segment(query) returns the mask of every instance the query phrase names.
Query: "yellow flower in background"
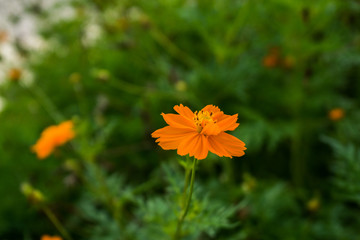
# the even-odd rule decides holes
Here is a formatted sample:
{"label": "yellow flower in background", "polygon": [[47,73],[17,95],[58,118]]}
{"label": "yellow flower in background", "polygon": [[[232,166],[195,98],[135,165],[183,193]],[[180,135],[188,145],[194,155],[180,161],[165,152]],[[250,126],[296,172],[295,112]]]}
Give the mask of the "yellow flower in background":
{"label": "yellow flower in background", "polygon": [[80,82],[82,77],[80,73],[76,72],[72,73],[69,77],[69,81],[74,84],[75,84]]}
{"label": "yellow flower in background", "polygon": [[293,56],[289,55],[287,55],[282,61],[283,68],[284,67],[288,69],[291,69],[296,64],[296,60]]}
{"label": "yellow flower in background", "polygon": [[175,89],[180,92],[182,92],[186,91],[187,87],[187,85],[185,81],[181,80],[179,81],[177,81],[175,85]]}
{"label": "yellow flower in background", "polygon": [[320,208],[321,202],[320,204],[320,199],[318,197],[314,197],[308,201],[306,205],[307,209],[311,212],[315,212]]}
{"label": "yellow flower in background", "polygon": [[181,104],[175,106],[174,109],[178,114],[166,114],[162,113],[163,118],[169,126],[159,129],[152,133],[152,138],[157,138],[156,142],[165,150],[173,150],[177,149],[177,153],[182,156],[189,154],[189,156],[194,156],[197,160],[205,159],[210,151],[221,157],[223,156],[232,158],[234,156],[239,157],[245,154],[243,150],[246,150],[244,142],[224,131],[233,131],[238,127],[237,118],[238,120],[237,114],[233,115],[226,115],[217,107],[213,105],[208,105],[198,112],[198,111],[193,112],[187,107],[186,107]]}
{"label": "yellow flower in background", "polygon": [[62,240],[62,238],[58,236],[54,236],[44,235],[41,237],[41,240]]}
{"label": "yellow flower in background", "polygon": [[69,141],[75,137],[75,133],[73,129],[73,122],[71,121],[66,121],[56,125],[50,126],[43,131],[40,138],[32,148],[32,151],[36,153],[39,159],[43,159],[47,157],[53,152],[55,148],[64,144]]}
{"label": "yellow flower in background", "polygon": [[335,108],[330,110],[328,115],[329,117],[332,121],[337,121],[341,119],[345,116],[345,111],[341,108]]}

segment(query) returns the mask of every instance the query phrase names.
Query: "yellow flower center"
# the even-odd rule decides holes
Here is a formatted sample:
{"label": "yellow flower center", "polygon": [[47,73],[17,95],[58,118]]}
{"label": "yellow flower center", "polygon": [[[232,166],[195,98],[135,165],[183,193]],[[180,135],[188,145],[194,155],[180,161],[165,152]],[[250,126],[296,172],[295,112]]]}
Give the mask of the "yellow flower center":
{"label": "yellow flower center", "polygon": [[194,119],[195,124],[197,128],[197,132],[200,133],[205,126],[209,123],[216,123],[216,119],[215,122],[212,117],[213,116],[213,112],[204,111],[200,110],[202,111],[195,111],[193,121]]}

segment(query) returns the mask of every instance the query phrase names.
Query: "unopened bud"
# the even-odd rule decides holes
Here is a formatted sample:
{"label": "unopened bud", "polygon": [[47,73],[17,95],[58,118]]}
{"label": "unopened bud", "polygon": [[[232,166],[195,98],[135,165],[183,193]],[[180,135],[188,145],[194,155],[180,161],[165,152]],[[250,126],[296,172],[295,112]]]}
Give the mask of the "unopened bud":
{"label": "unopened bud", "polygon": [[320,205],[320,201],[318,197],[315,197],[311,199],[307,202],[307,209],[311,212],[315,212],[319,209]]}
{"label": "unopened bud", "polygon": [[73,73],[69,76],[69,80],[70,82],[75,84],[76,83],[80,82],[81,78],[81,75],[79,73],[75,72]]}
{"label": "unopened bud", "polygon": [[185,81],[181,80],[179,81],[177,81],[175,85],[175,89],[180,92],[182,92],[186,91],[187,87],[187,85]]}
{"label": "unopened bud", "polygon": [[73,159],[67,159],[64,164],[64,167],[68,170],[74,172],[78,172],[80,168],[78,163]]}
{"label": "unopened bud", "polygon": [[93,71],[93,76],[98,80],[104,82],[108,81],[110,77],[110,72],[108,70],[104,69],[97,69]]}
{"label": "unopened bud", "polygon": [[44,202],[45,199],[44,196],[41,191],[38,190],[33,188],[30,184],[25,182],[21,184],[21,191],[25,196],[30,203],[33,204],[38,204]]}
{"label": "unopened bud", "polygon": [[242,188],[245,193],[249,193],[252,192],[255,187],[256,187],[257,183],[255,178],[249,174],[247,173],[245,173],[243,177],[244,179],[243,183],[242,184]]}

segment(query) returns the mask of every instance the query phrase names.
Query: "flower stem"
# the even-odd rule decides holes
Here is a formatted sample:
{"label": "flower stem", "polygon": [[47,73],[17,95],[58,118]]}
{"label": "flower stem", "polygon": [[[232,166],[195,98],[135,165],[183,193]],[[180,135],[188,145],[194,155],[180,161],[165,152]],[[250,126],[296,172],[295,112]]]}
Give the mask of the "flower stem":
{"label": "flower stem", "polygon": [[[189,209],[190,204],[193,191],[194,183],[195,179],[196,165],[198,160],[195,157],[193,161],[193,162],[191,178],[190,183],[190,188],[185,205],[185,207],[183,207],[183,210],[181,216],[178,221],[176,230],[174,238],[174,240],[179,240],[181,237],[181,228]],[[185,196],[187,186],[183,186],[185,187],[184,194],[183,196]],[[185,182],[186,184],[186,179]],[[187,177],[186,175],[185,177]]]}
{"label": "flower stem", "polygon": [[61,122],[64,118],[58,110],[55,105],[51,100],[44,92],[41,88],[37,87],[35,84],[35,83],[28,87],[22,85],[23,88],[28,90],[31,94],[35,96],[35,98],[45,110],[53,120],[57,123]]}
{"label": "flower stem", "polygon": [[186,202],[187,189],[189,184],[190,179],[190,175],[191,169],[189,166],[189,160],[190,160],[189,156],[186,156],[186,161],[185,178],[184,187],[182,199],[182,205],[181,207],[183,208],[185,206]]}
{"label": "flower stem", "polygon": [[42,209],[49,219],[64,238],[68,240],[72,240],[71,236],[69,234],[65,228],[58,219],[55,215],[51,210],[51,209],[45,206]]}

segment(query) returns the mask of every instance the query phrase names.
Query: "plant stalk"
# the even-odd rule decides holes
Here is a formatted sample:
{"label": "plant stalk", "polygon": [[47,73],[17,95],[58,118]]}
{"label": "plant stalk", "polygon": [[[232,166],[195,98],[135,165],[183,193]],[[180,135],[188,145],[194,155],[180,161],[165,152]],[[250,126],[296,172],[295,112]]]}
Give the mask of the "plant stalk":
{"label": "plant stalk", "polygon": [[[198,160],[195,158],[194,157],[193,163],[191,177],[190,184],[190,188],[185,205],[185,206],[183,209],[181,216],[178,221],[176,230],[174,238],[174,240],[178,240],[181,239],[181,231],[182,225],[188,212],[190,205],[195,180],[196,166]],[[184,196],[186,193],[186,187],[188,186],[184,186],[185,190],[184,191]],[[186,180],[185,181],[186,183]]]}
{"label": "plant stalk", "polygon": [[189,184],[190,179],[190,175],[191,169],[189,167],[189,160],[190,160],[189,156],[186,156],[186,163],[185,176],[184,187],[182,199],[182,205],[181,207],[183,208],[185,206],[186,202],[187,189]]}
{"label": "plant stalk", "polygon": [[51,209],[45,206],[42,209],[49,219],[64,238],[68,240],[72,240],[71,236],[70,235],[65,228],[58,219],[52,211]]}

